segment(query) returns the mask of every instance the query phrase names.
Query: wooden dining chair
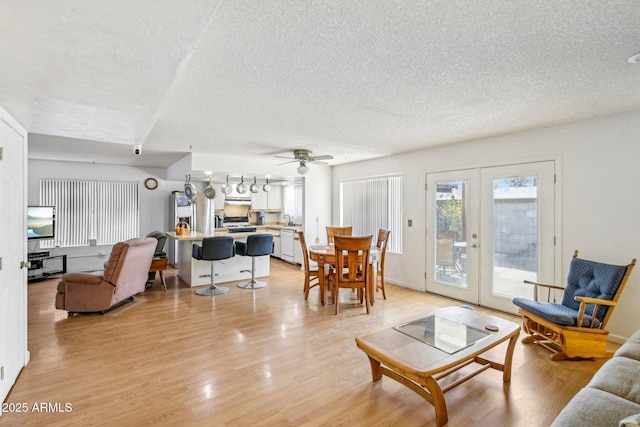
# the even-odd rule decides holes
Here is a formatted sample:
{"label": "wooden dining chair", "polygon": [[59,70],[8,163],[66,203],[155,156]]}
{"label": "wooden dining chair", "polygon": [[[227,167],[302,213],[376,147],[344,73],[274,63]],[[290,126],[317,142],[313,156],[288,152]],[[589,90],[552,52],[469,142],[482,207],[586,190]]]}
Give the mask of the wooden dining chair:
{"label": "wooden dining chair", "polygon": [[326,229],[327,236],[327,240],[328,244],[334,244],[334,235],[347,236],[352,236],[352,232],[353,226],[327,226]]}
{"label": "wooden dining chair", "polygon": [[382,291],[383,299],[386,299],[386,295],[384,283],[384,271],[385,259],[390,230],[380,229],[378,233],[376,245],[378,249],[377,277],[376,286],[376,292],[379,288]]}
{"label": "wooden dining chair", "polygon": [[[308,300],[309,290],[312,288],[320,284],[319,275],[320,274],[317,266],[313,267],[311,266],[310,261],[308,249],[303,231],[298,231],[299,239],[303,253],[303,265],[305,274],[303,291],[305,295],[305,300]],[[328,270],[331,266],[326,265],[324,270]]]}
{"label": "wooden dining chair", "polygon": [[335,307],[335,314],[337,315],[339,311],[339,289],[344,288],[357,289],[360,301],[364,301],[367,314],[370,314],[370,296],[368,290],[369,268],[361,266],[368,266],[371,244],[373,235],[356,237],[335,235],[334,238],[334,244],[336,256],[336,266],[345,266],[342,268],[336,268],[332,296]]}

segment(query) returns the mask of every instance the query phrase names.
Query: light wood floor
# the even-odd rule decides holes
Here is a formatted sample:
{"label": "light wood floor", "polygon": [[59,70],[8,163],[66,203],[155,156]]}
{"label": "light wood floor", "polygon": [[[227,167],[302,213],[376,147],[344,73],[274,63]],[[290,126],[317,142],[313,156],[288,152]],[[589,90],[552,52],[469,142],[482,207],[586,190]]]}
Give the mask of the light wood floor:
{"label": "light wood floor", "polygon": [[[273,259],[269,287],[254,291],[241,289],[232,284],[230,293],[213,298],[198,296],[176,278],[174,270],[167,273],[168,292],[160,291],[159,280],[135,301],[104,315],[81,315],[68,318],[66,312],[54,309],[55,280],[29,284],[29,349],[32,357],[6,402],[29,404],[28,413],[3,413],[0,425],[95,426],[106,425],[129,426],[433,426],[435,418],[433,407],[409,389],[388,378],[372,384],[368,359],[354,344],[355,335],[384,328],[429,314],[436,308],[460,304],[456,301],[387,284],[387,300],[378,299],[369,316],[353,299],[350,291],[342,290],[340,314],[335,317],[332,306],[320,306],[316,287],[305,302],[302,290],[303,275],[298,268]],[[591,377],[604,361],[551,362],[543,348],[517,343],[511,384],[503,385],[501,373],[490,369],[446,394],[450,426],[548,426],[564,405]],[[39,413],[31,411],[33,403],[71,404],[71,412]],[[499,313],[492,313],[518,322],[519,318]]]}

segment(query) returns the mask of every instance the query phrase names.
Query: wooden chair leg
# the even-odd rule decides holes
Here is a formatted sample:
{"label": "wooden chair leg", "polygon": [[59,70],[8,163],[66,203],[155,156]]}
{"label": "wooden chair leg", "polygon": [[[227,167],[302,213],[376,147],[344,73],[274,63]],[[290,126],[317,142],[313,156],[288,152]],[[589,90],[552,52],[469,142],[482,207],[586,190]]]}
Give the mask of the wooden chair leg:
{"label": "wooden chair leg", "polygon": [[370,314],[370,298],[369,291],[368,293],[366,286],[363,290],[362,288],[362,293],[364,296],[364,300],[367,314]]}
{"label": "wooden chair leg", "polygon": [[377,287],[382,290],[383,299],[386,299],[385,285],[384,280],[384,275],[382,274],[378,275],[379,279],[380,286]]}
{"label": "wooden chair leg", "polygon": [[308,275],[309,274],[305,274],[305,280],[304,287],[303,291],[305,295],[305,300],[309,300],[308,299],[310,284],[310,279]]}

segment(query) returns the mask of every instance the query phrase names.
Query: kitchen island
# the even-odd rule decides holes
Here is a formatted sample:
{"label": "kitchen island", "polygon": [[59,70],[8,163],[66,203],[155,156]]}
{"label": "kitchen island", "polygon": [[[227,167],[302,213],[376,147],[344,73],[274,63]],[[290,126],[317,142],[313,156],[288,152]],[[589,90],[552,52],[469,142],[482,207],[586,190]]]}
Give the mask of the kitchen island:
{"label": "kitchen island", "polygon": [[[201,245],[204,238],[209,236],[199,232],[194,232],[184,235],[178,235],[172,231],[166,233],[169,238],[177,240],[178,244],[178,277],[191,287],[210,284],[210,262],[192,258],[192,247],[194,243]],[[250,280],[251,276],[252,257],[236,255],[232,258],[216,262],[216,284],[233,281]],[[265,277],[270,275],[270,256],[255,257],[256,277]],[[253,232],[244,232],[230,233],[226,231],[216,231],[213,236],[231,236],[236,240],[244,240],[251,234],[273,234],[260,229]]]}

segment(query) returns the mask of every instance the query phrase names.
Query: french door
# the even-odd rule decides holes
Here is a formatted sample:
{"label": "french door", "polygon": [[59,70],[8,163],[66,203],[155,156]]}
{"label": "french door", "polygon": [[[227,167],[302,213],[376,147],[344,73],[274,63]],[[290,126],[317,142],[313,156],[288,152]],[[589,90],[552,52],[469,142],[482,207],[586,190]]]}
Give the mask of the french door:
{"label": "french door", "polygon": [[533,297],[533,288],[522,280],[537,280],[553,283],[555,267],[555,206],[554,161],[503,166],[471,169],[427,174],[427,236],[426,287],[427,291],[507,312],[517,311],[511,301],[514,296]]}

